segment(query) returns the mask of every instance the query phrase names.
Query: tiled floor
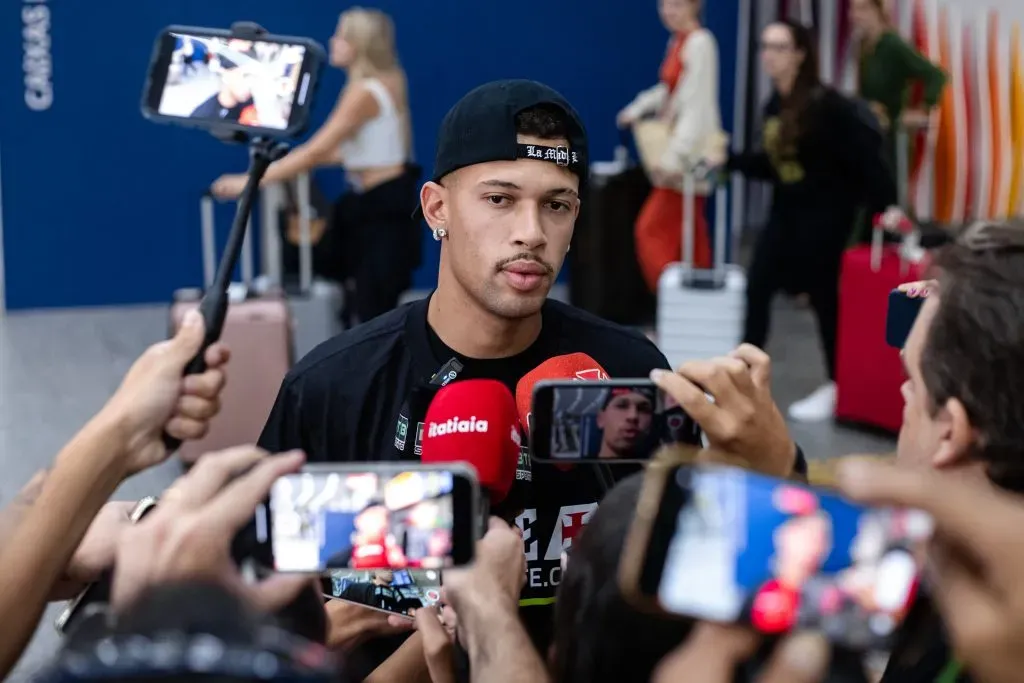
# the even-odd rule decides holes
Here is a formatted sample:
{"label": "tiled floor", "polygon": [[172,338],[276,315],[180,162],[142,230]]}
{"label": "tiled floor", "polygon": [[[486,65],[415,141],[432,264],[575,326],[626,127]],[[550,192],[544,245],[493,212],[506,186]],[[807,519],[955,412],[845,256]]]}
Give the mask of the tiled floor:
{"label": "tiled floor", "polygon": [[[32,473],[48,464],[55,453],[100,406],[116,387],[131,362],[146,346],[162,338],[166,330],[166,307],[145,307],[18,314],[0,318],[0,469],[0,505],[6,504]],[[785,301],[778,302],[774,337],[769,349],[775,360],[774,375],[776,398],[783,407],[814,389],[824,377],[811,314]],[[811,458],[821,458],[854,452],[880,452],[892,449],[893,440],[824,423],[813,425],[793,425],[792,432]],[[57,643],[52,623],[60,608],[52,607],[46,615],[29,652],[10,681],[22,681],[37,668]],[[167,465],[129,480],[118,493],[120,499],[133,499],[159,491],[176,476],[175,466]]]}

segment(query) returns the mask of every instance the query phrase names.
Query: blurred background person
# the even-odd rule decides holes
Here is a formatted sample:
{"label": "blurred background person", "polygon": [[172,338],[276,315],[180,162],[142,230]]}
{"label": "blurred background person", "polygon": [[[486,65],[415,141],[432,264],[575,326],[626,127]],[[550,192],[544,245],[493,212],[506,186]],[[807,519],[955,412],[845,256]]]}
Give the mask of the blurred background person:
{"label": "blurred background person", "polygon": [[[663,24],[672,34],[659,74],[659,84],[640,93],[617,116],[618,127],[626,128],[646,117],[658,117],[670,128],[669,141],[650,179],[654,186],[642,208],[635,225],[636,250],[642,273],[651,291],[655,293],[662,270],[669,264],[681,260],[683,208],[680,190],[682,174],[687,165],[700,160],[706,144],[722,139],[722,128],[718,100],[719,66],[717,42],[713,34],[700,24],[701,0],[659,0],[658,10]],[[701,183],[694,201],[694,259],[697,267],[710,267],[711,259],[705,205],[709,187]]]}
{"label": "blurred background person", "polygon": [[[406,76],[396,53],[393,22],[388,15],[378,10],[356,7],[342,13],[330,43],[330,64],[345,71],[348,79],[328,120],[307,142],[294,148],[286,157],[271,165],[262,183],[266,184],[291,180],[318,167],[340,163],[345,167],[349,187],[335,203],[331,223],[316,245],[314,265],[316,272],[346,286],[345,308],[361,323],[396,307],[400,294],[410,286],[412,270],[419,265],[419,222],[410,217],[418,196],[419,168],[410,164],[412,143]],[[219,177],[212,185],[213,194],[225,199],[238,197],[245,185],[246,174],[230,174]]]}
{"label": "blurred background person", "polygon": [[[946,76],[943,70],[918,52],[913,46],[903,39],[891,24],[885,0],[852,0],[850,7],[850,20],[860,40],[860,61],[858,73],[858,95],[869,103],[887,134],[887,153],[891,164],[896,168],[896,133],[900,126],[910,129],[928,126],[930,110],[937,105],[946,82]],[[905,109],[910,86],[920,84],[923,89],[923,108]]]}
{"label": "blurred background person", "polygon": [[833,416],[836,398],[835,355],[838,315],[838,287],[841,257],[863,206],[878,214],[896,202],[897,192],[891,171],[884,159],[881,140],[876,130],[861,118],[855,104],[820,81],[813,35],[808,27],[788,20],[769,24],[761,35],[761,63],[774,88],[764,108],[763,140],[760,149],[730,156],[726,164],[727,171],[738,171],[750,178],[772,182],[774,192],[767,222],[758,239],[749,273],[744,341],[763,349],[768,340],[772,299],[779,289],[794,295],[806,294],[816,317],[829,380],[807,397],[789,407],[789,418],[800,421],[822,421]]}

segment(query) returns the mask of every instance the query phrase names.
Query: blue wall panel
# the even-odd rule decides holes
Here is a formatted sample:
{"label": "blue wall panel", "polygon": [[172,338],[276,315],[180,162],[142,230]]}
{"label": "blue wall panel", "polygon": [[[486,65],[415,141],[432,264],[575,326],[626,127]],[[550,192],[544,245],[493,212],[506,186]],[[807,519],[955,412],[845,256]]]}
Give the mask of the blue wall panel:
{"label": "blue wall panel", "polygon": [[[274,32],[312,36],[326,43],[344,6],[319,0],[189,0],[90,2],[10,2],[0,12],[0,146],[7,306],[12,309],[167,301],[173,289],[201,282],[198,196],[222,172],[243,170],[247,153],[241,148],[225,146],[202,132],[146,122],[139,113],[139,98],[154,37],[165,24],[178,23],[223,27],[240,18],[258,21]],[[417,159],[430,170],[437,126],[447,109],[470,88],[491,79],[523,76],[545,81],[562,92],[581,111],[590,131],[594,159],[610,158],[618,136],[613,124],[615,112],[642,86],[652,83],[667,37],[657,18],[654,3],[595,3],[589,0],[522,0],[514,4],[462,0],[438,0],[428,3],[386,0],[377,4],[395,17],[400,53],[409,73]],[[39,6],[49,7],[54,96],[51,108],[36,112],[25,104],[25,46],[23,13]],[[708,24],[722,38],[723,80],[731,82],[735,27],[733,3],[710,3]],[[340,72],[326,69],[314,115],[316,125],[324,120],[343,82]],[[415,284],[429,287],[435,280],[437,245],[424,234],[425,258]],[[723,115],[731,121],[731,86],[723,88]],[[339,188],[338,174],[321,174],[328,189]],[[222,206],[217,219],[226,228],[231,207]]]}

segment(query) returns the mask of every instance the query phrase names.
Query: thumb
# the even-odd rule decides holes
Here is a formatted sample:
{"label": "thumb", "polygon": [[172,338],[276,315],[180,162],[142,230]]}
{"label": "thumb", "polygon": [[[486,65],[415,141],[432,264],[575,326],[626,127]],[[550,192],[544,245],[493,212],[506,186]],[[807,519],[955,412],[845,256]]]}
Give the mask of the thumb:
{"label": "thumb", "polygon": [[189,311],[184,315],[181,324],[171,342],[172,353],[183,365],[187,363],[200,352],[205,336],[205,326],[203,317],[197,308]]}

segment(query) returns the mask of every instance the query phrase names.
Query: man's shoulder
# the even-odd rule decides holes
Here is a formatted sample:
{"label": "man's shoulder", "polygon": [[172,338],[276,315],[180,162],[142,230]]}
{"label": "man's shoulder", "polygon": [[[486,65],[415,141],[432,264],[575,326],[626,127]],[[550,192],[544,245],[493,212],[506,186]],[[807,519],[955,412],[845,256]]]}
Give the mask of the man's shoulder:
{"label": "man's shoulder", "polygon": [[644,376],[653,368],[669,368],[668,361],[654,343],[638,330],[609,321],[570,305],[551,299],[548,303],[548,314],[560,321],[560,336],[576,351],[585,352],[599,362],[613,377]]}
{"label": "man's shoulder", "polygon": [[404,335],[406,322],[411,304],[407,304],[343,332],[321,343],[296,363],[285,379],[286,384],[303,383],[329,383],[337,375],[357,370],[362,374],[369,374],[378,365],[387,361],[395,347]]}

